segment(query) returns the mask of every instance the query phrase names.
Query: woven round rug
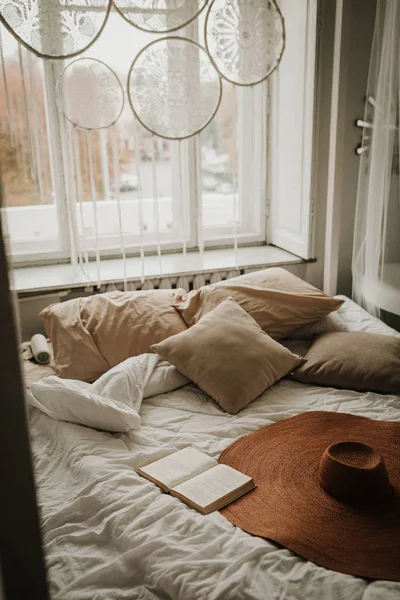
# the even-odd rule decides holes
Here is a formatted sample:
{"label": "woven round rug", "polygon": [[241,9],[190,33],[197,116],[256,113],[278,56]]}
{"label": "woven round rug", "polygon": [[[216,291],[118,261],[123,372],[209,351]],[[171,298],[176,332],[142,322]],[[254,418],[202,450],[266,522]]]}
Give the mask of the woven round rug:
{"label": "woven round rug", "polygon": [[[400,422],[376,421],[343,413],[309,412],[263,428],[236,441],[222,453],[219,462],[226,464],[252,477],[257,485],[256,489],[221,510],[221,514],[234,524],[249,533],[272,540],[323,567],[356,576],[400,581]],[[332,496],[321,484],[320,465],[328,447],[347,441],[344,447],[368,445],[382,458],[389,480],[387,492],[380,500],[374,499],[373,494],[356,488],[355,492],[361,491],[361,501],[355,503]],[[369,457],[363,468],[359,468],[360,456],[354,453],[356,469],[368,474],[371,466]],[[347,483],[348,489],[354,481],[361,487],[359,480],[351,479]],[[350,455],[344,459],[344,465],[351,463]]]}

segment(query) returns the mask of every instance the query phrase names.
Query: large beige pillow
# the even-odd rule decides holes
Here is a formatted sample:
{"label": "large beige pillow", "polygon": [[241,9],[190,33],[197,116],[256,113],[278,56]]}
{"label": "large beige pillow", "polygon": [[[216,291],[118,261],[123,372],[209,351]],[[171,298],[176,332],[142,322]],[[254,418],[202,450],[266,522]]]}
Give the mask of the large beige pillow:
{"label": "large beige pillow", "polygon": [[317,338],[306,355],[307,362],[292,375],[296,380],[306,383],[337,388],[343,388],[363,392],[371,391],[376,393],[400,395],[400,337],[366,333],[362,332],[336,332],[324,334]]}
{"label": "large beige pillow", "polygon": [[235,414],[249,404],[267,388],[302,364],[305,361],[276,342],[262,330],[252,317],[231,298],[227,298],[217,307],[200,319],[198,323],[186,331],[152,346],[153,350],[176,367],[180,372],[193,381],[217,402],[228,413]]}
{"label": "large beige pillow", "polygon": [[247,313],[251,315],[265,332],[275,339],[285,338],[292,332],[309,323],[315,322],[340,307],[343,301],[330,297],[306,282],[282,268],[271,268],[244,275],[201,288],[187,294],[180,290],[176,292],[174,304],[189,327],[197,323],[202,316],[212,310],[228,297],[233,297]]}
{"label": "large beige pillow", "polygon": [[45,329],[53,347],[55,370],[60,377],[90,382],[94,381],[110,368],[107,362],[97,349],[90,334],[82,325],[80,311],[81,298],[51,305],[47,307],[40,313]]}
{"label": "large beige pillow", "polygon": [[150,290],[134,292],[121,292],[115,291],[72,300],[49,306],[41,312],[46,331],[53,345],[55,364],[58,373],[61,377],[93,382],[112,367],[130,357],[149,352],[152,344],[159,342],[172,335],[185,331],[187,327],[179,313],[173,306],[174,290]]}

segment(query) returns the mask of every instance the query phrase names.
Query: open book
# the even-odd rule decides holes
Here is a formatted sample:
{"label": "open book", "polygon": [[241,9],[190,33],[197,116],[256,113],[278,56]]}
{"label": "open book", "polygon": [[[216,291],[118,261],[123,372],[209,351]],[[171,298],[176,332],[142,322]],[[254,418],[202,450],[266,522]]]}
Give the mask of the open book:
{"label": "open book", "polygon": [[253,479],[227,465],[221,464],[211,457],[191,447],[187,447],[137,470],[137,473],[159,486],[163,491],[168,492],[202,514],[207,514],[224,506],[235,500],[255,487]]}

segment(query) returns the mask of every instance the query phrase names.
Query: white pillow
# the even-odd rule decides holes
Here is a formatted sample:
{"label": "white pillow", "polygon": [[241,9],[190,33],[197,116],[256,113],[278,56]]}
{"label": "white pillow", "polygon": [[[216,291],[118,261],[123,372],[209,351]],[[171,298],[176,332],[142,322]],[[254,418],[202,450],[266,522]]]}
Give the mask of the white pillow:
{"label": "white pillow", "polygon": [[50,376],[32,384],[31,393],[27,392],[27,399],[30,404],[54,419],[83,425],[97,429],[113,432],[126,432],[132,429],[140,429],[141,421],[139,415],[135,410],[120,402],[97,394],[89,383],[71,380],[61,379],[56,376]]}
{"label": "white pillow", "polygon": [[32,384],[31,393],[27,395],[27,402],[53,418],[111,432],[124,432],[139,428],[141,423],[139,413],[143,397],[148,397],[167,392],[187,384],[189,380],[170,364],[160,360],[156,354],[143,354],[139,356],[127,359],[104,374],[94,384],[51,376]]}

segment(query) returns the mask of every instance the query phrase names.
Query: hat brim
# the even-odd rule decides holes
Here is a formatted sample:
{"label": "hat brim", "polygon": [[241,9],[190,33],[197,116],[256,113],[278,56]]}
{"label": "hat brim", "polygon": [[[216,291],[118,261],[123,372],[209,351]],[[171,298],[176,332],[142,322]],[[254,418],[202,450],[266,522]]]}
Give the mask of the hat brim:
{"label": "hat brim", "polygon": [[[229,465],[252,477],[257,485],[256,489],[220,511],[228,520],[248,533],[272,540],[323,567],[356,576],[400,581],[400,423],[377,421],[346,414],[317,411],[303,414],[263,428],[236,441],[221,454],[219,462]],[[370,445],[380,453],[384,460],[393,490],[389,498],[381,502],[353,506],[337,500],[324,491],[318,482],[319,463],[325,448],[340,441],[357,441]]]}

